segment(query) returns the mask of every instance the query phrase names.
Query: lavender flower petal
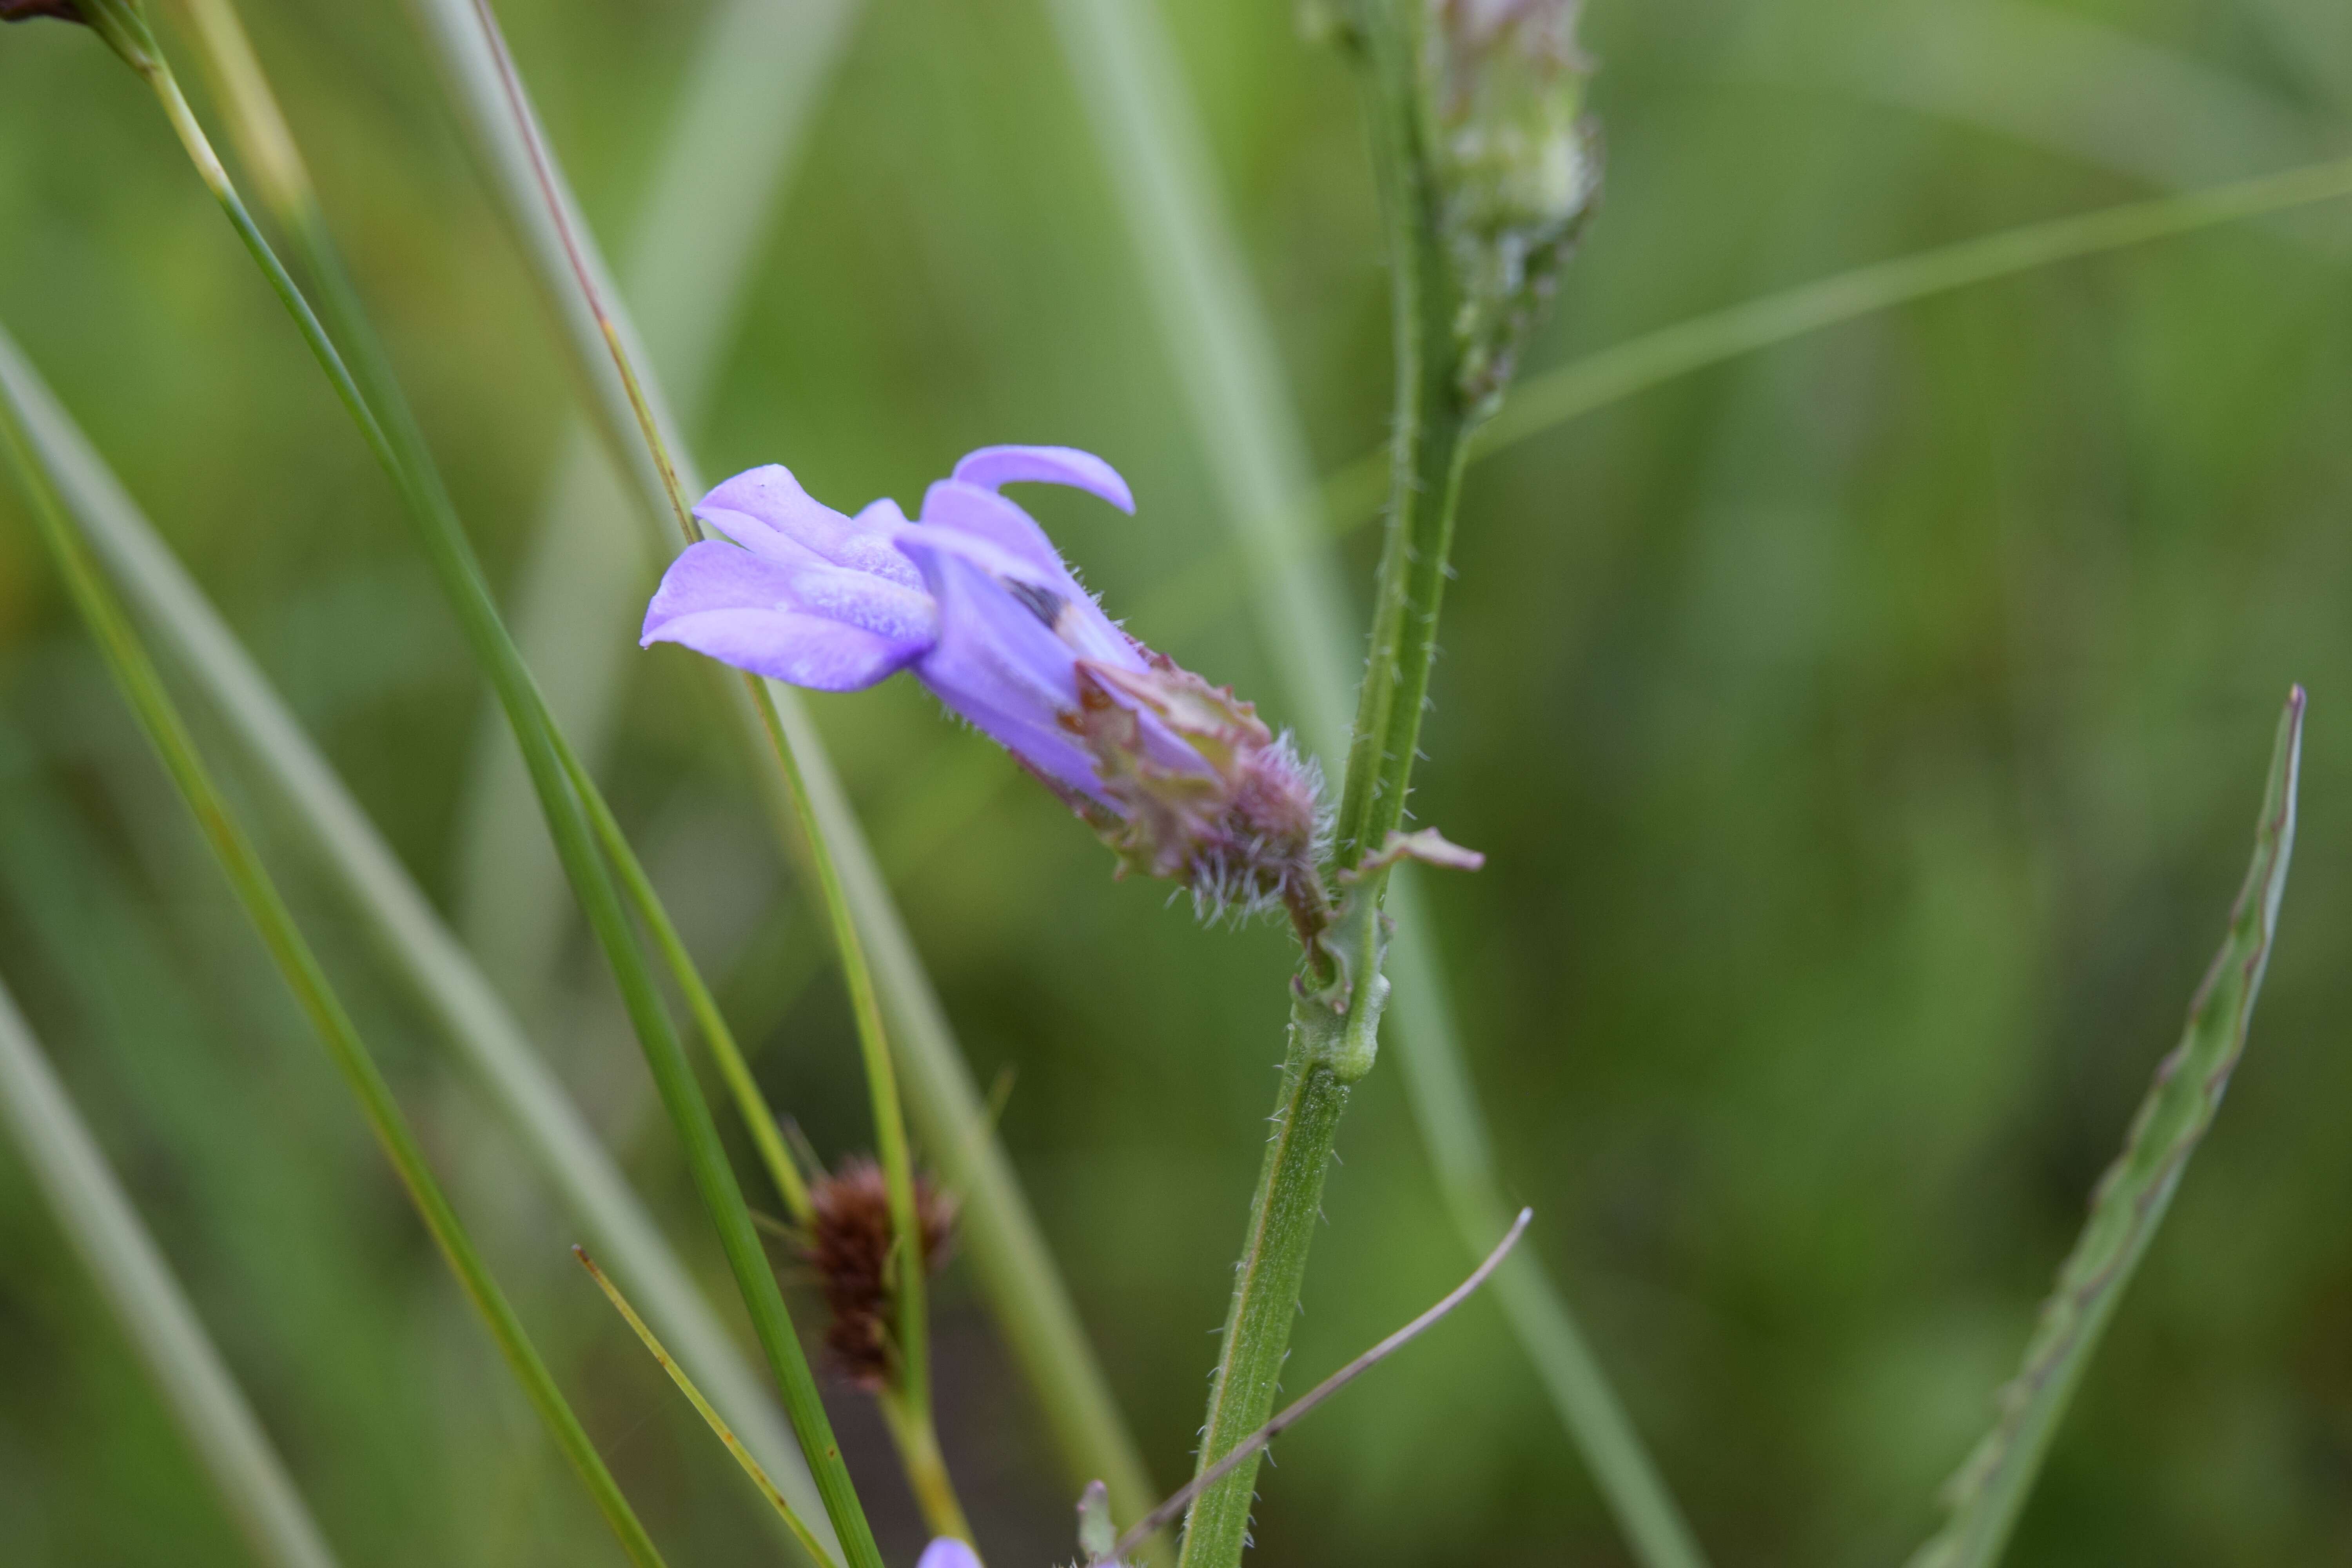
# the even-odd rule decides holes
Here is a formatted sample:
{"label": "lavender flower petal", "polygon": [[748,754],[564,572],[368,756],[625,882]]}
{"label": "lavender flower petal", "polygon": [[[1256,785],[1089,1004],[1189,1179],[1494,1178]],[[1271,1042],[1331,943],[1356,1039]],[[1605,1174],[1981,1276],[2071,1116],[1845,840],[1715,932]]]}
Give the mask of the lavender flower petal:
{"label": "lavender flower petal", "polygon": [[940,1537],[931,1542],[919,1560],[917,1568],[982,1568],[978,1556],[967,1543],[950,1537]]}
{"label": "lavender flower petal", "polygon": [[1087,490],[1131,516],[1137,509],[1129,488],[1121,476],[1104,459],[1074,447],[1008,445],[979,448],[960,459],[950,477],[954,480],[992,490],[1008,482],[1023,481],[1054,483]]}
{"label": "lavender flower petal", "polygon": [[[690,547],[670,566],[648,609],[640,642],[673,641],[739,668],[814,689],[848,691],[875,684],[920,657],[931,644],[920,596],[886,583],[834,569],[794,567],[729,544],[706,541]],[[915,602],[915,610],[849,589],[835,579],[853,579],[873,590],[891,590]],[[804,595],[815,585],[820,610]]]}
{"label": "lavender flower petal", "polygon": [[[1132,643],[1105,615],[1071,573],[1042,529],[1022,508],[992,491],[952,479],[933,484],[925,495],[921,526],[948,530],[962,538],[938,542],[942,548],[956,548],[1002,579],[1025,583],[1051,596],[1055,611],[1047,622],[1078,657],[1141,669],[1142,662]],[[968,541],[982,542],[988,550],[973,550]]]}
{"label": "lavender flower petal", "polygon": [[916,674],[949,708],[992,736],[1059,785],[1091,799],[1106,798],[1087,752],[1058,717],[1078,708],[1076,661],[1071,647],[1050,629],[1036,603],[1023,597],[958,546],[919,525],[900,536],[900,548],[916,563],[939,606],[939,640],[916,662]]}
{"label": "lavender flower petal", "polygon": [[952,530],[986,542],[1007,558],[994,568],[1002,572],[1022,569],[1051,586],[1076,588],[1075,579],[1045,532],[1024,509],[992,490],[950,479],[933,483],[926,489],[920,517],[921,527]]}
{"label": "lavender flower petal", "polygon": [[853,519],[809,497],[787,468],[771,464],[734,476],[709,492],[693,510],[700,521],[754,552],[780,560],[799,560],[805,552],[834,564],[869,573],[915,589],[920,583],[908,563],[890,545],[890,534],[906,521],[894,502],[877,501]]}
{"label": "lavender flower petal", "polygon": [[[927,491],[918,522],[884,499],[849,517],[810,498],[787,468],[772,465],[736,476],[707,494],[696,514],[732,542],[694,544],[672,564],[646,613],[642,642],[676,641],[737,667],[822,690],[863,688],[908,667],[947,709],[1002,744],[1093,825],[1129,869],[1179,880],[1205,914],[1283,907],[1310,945],[1328,923],[1331,907],[1318,870],[1322,829],[1315,775],[1244,702],[1141,646],[1108,619],[1033,518],[996,489],[1008,482],[1064,483],[1132,510],[1127,485],[1106,462],[1067,447],[999,447],[972,452]],[[924,1568],[977,1568],[968,1548],[942,1540],[925,1554]]]}

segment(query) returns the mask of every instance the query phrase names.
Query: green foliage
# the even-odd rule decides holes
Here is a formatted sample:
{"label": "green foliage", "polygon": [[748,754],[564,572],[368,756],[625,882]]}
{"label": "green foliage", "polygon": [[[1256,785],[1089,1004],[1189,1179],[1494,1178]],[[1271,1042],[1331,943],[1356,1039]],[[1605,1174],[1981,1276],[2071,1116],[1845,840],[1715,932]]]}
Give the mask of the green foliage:
{"label": "green foliage", "polygon": [[[2339,1481],[2347,1261],[2338,959],[2351,894],[2338,814],[2352,755],[2325,718],[2352,662],[2352,342],[2341,211],[2289,216],[2051,268],[1799,339],[1648,392],[1472,465],[1424,744],[1417,818],[1489,853],[1476,877],[1423,879],[1508,1198],[1538,1211],[1527,1247],[1570,1287],[1589,1334],[1693,1516],[1727,1558],[1889,1562],[1927,1534],[1935,1485],[1961,1458],[2242,864],[2245,754],[2290,679],[2313,684],[2294,915],[2265,991],[2262,1047],[2079,1392],[2009,1560],[2322,1561],[2352,1527]],[[234,928],[106,693],[13,495],[0,495],[0,711],[10,821],[78,834],[57,858],[12,826],[0,913],[28,1013],[320,1515],[352,1564],[594,1563],[610,1550],[562,1469],[521,1451],[515,1403],[430,1259],[401,1246],[384,1182]],[[992,439],[1062,439],[1105,452],[1135,481],[1134,524],[1040,507],[1114,612],[1159,642],[1150,595],[1224,542],[1101,160],[1045,21],[1028,8],[875,3],[821,116],[718,395],[695,430],[711,472],[784,459],[817,491],[908,500],[945,458]],[[92,41],[50,22],[0,32],[0,311],[330,752],[403,859],[433,889],[446,888],[477,689],[444,614],[419,586],[389,498],[150,110]],[[1100,855],[982,745],[907,692],[814,703],[982,1082],[1016,1066],[1003,1131],[1161,1478],[1186,1466],[1263,1131],[1285,942],[1275,930],[1204,934]],[[1717,11],[1600,5],[1585,16],[1610,192],[1528,374],[1698,314],[1884,258],[2163,192],[2162,144],[2104,162],[2081,125],[2110,99],[2020,71],[1943,85],[1937,108],[1837,48],[1901,21],[1848,0],[1811,0],[1728,29]],[[436,88],[395,7],[254,8],[261,51],[495,581],[511,583],[573,394],[522,268],[446,128]],[[1474,1302],[1459,1324],[1285,1439],[1257,1536],[1272,1559],[1608,1562],[1621,1549],[1496,1307]],[[1387,326],[1360,128],[1347,73],[1279,5],[1166,6],[1312,451],[1335,467],[1378,443],[1388,414]],[[24,1562],[242,1561],[9,1156],[0,1156],[0,1505]],[[682,1563],[745,1560],[765,1548],[754,1500],[564,1256],[572,1224],[429,1050],[406,1003],[355,979],[350,998],[648,1525]],[[601,777],[713,979],[750,953],[785,879],[724,723],[677,669],[629,655],[629,698]],[[1463,1252],[1432,1192],[1403,1078],[1383,1070],[1358,1093],[1295,1338],[1294,1386],[1338,1364],[1458,1279]],[[520,0],[500,8],[592,222],[609,238],[646,190],[698,8]],[[993,1562],[1069,1552],[1069,1498],[975,1300],[968,1258],[940,1291],[943,1438]],[[2318,0],[2270,0],[2227,15],[2138,0],[2097,8],[2100,25],[2272,111],[2315,156],[2339,128],[2351,84]],[[533,1034],[708,1280],[726,1289],[648,1087],[575,930]],[[829,1154],[866,1138],[847,1016],[828,979],[743,1039],[769,1099]],[[1166,640],[1279,723],[1308,723],[1239,612]],[[910,1561],[911,1510],[875,1498],[887,1557]],[[2201,181],[2277,166],[2217,139]],[[859,1474],[887,1466],[880,1435],[843,1421]],[[320,921],[330,962],[364,974],[364,953]]]}

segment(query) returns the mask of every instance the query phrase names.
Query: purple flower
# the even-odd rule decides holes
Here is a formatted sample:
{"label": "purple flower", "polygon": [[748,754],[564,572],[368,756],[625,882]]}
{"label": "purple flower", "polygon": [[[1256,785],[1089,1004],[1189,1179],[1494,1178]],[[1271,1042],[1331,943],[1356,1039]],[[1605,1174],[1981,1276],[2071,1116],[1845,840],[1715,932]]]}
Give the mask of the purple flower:
{"label": "purple flower", "polygon": [[951,1537],[940,1537],[932,1541],[919,1558],[916,1568],[982,1568],[979,1557],[968,1543]]}
{"label": "purple flower", "polygon": [[737,667],[812,689],[851,691],[908,668],[951,711],[995,739],[1113,842],[1125,866],[1183,881],[1207,908],[1282,901],[1297,913],[1322,900],[1314,867],[1318,825],[1314,776],[1244,704],[1148,649],[1105,616],[1034,520],[998,490],[1012,481],[1057,483],[1086,490],[1130,513],[1135,506],[1126,483],[1102,458],[1067,447],[1005,446],[975,450],[926,492],[918,521],[886,498],[849,517],[811,499],[785,468],[771,464],[730,478],[706,496],[695,512],[720,539],[692,544],[669,568],[648,609],[640,642],[675,641]]}

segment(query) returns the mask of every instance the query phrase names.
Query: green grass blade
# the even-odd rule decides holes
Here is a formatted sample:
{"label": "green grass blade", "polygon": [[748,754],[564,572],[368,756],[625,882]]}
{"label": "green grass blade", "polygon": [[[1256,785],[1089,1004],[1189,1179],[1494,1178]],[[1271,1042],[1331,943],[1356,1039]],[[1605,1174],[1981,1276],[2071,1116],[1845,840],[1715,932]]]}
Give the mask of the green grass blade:
{"label": "green grass blade", "polygon": [[[708,401],[730,333],[811,120],[851,32],[856,0],[730,0],[713,14],[677,100],[680,105],[620,273],[658,368],[689,425]],[[584,424],[566,437],[508,619],[559,723],[593,772],[603,758],[635,648],[613,632],[642,609],[648,543],[635,520],[635,494]],[[513,996],[541,996],[561,945],[570,903],[555,858],[536,828],[537,805],[494,714],[480,726],[461,813],[458,928]]]}
{"label": "green grass blade", "polygon": [[[299,166],[271,165],[295,180],[266,186],[320,286],[341,344],[329,333],[251,218],[165,67],[152,58],[139,68],[155,89],[187,151],[396,488],[477,662],[504,707],[567,875],[613,973],[632,1026],[781,1392],[786,1411],[851,1568],[879,1568],[878,1550],[712,1116],[607,868],[598,856],[583,803],[562,766],[561,739],[499,614],[477,557],[410,409]],[[253,124],[255,105],[231,102],[241,124]]]}
{"label": "green grass blade", "polygon": [[834,1568],[833,1559],[822,1542],[621,1292],[583,1248],[574,1246],[574,1256],[645,1347],[730,1454],[820,1568]]}
{"label": "green grass blade", "polygon": [[379,950],[445,1034],[600,1250],[615,1262],[688,1367],[814,1528],[829,1539],[830,1529],[798,1448],[754,1373],[558,1079],[260,670],[6,335],[0,329],[0,393],[14,402],[68,506],[116,579],[215,709],[283,805]]}
{"label": "green grass blade", "polygon": [[[890,1048],[864,944],[843,899],[832,855],[818,824],[809,816],[797,758],[764,684],[747,672],[738,681],[755,705],[796,812],[795,824],[828,917],[852,1012],[872,1105],[875,1138],[886,1180],[897,1255],[892,1266],[896,1327],[895,1379],[885,1405],[896,1408],[893,1434],[915,1434],[920,1440],[898,1445],[934,1533],[968,1540],[971,1533],[939,1466],[932,1431],[927,1279],[921,1254],[916,1180]],[[495,65],[508,121],[529,155],[534,185],[562,242],[567,270],[595,321],[683,544],[701,540],[666,425],[648,395],[644,379],[651,368],[610,312],[615,300],[581,249],[583,229],[556,179],[550,150],[488,0],[473,0],[479,44]],[[624,842],[617,856],[626,889],[656,935],[667,930],[667,917]],[[673,931],[661,947],[691,994],[701,996],[709,1017],[716,1019],[708,994]],[[576,787],[587,800],[594,787],[559,735],[554,737]],[[746,1110],[781,1151],[772,1118],[754,1091]],[[949,1498],[945,1510],[930,1509],[931,1499]],[[749,1073],[738,1072],[731,1080],[749,1089]],[[798,1191],[784,1159],[788,1194]],[[719,1024],[713,1043],[726,1039]]]}
{"label": "green grass blade", "polygon": [[354,1094],[370,1126],[436,1243],[551,1433],[630,1556],[642,1568],[658,1568],[661,1560],[432,1174],[403,1112],[244,829],[231,813],[151,660],[65,508],[13,398],[0,398],[0,440],[15,461],[41,532],[123,696],[194,817],[280,973]]}
{"label": "green grass blade", "polygon": [[[1507,405],[1471,443],[1475,460],[1684,375],[1805,335],[1920,300],[2054,265],[2352,195],[2352,159],[2336,159],[2206,189],[2019,226],[1857,268],[1684,321],[1528,378],[1514,389]],[[1336,518],[1360,521],[1377,506],[1386,477],[1382,455],[1368,454],[1325,480],[1325,499]]]}
{"label": "green grass blade", "polygon": [[2251,868],[2231,912],[2226,937],[2193,1000],[2182,1040],[2163,1060],[2132,1122],[2122,1153],[2103,1175],[2094,1194],[2089,1216],[2042,1310],[2017,1378],[2001,1392],[1996,1424],[1947,1489],[1952,1510],[1944,1529],[1912,1559],[1911,1568],[1991,1568],[2003,1551],[2069,1403],[2138,1263],[2161,1223],[2185,1168],[2210,1127],[2246,1044],[2251,1017],[2271,950],[2293,848],[2305,699],[2300,687],[2293,690],[2279,721]]}
{"label": "green grass blade", "polygon": [[[1270,334],[1215,195],[1204,143],[1152,8],[1115,0],[1055,0],[1064,46],[1122,201],[1130,234],[1202,446],[1223,488],[1224,513],[1247,571],[1256,624],[1284,682],[1291,713],[1315,751],[1334,762],[1345,754],[1351,706],[1346,662],[1358,643],[1327,545],[1328,524],[1311,498],[1307,440],[1280,378]],[[1435,957],[1420,934],[1421,908],[1410,879],[1398,878],[1389,895],[1397,927],[1385,964],[1393,985],[1386,1031],[1404,1061],[1410,1100],[1448,1211],[1467,1254],[1479,1258],[1509,1221],[1491,1147],[1461,1053]],[[1653,1568],[1690,1568],[1703,1558],[1559,1296],[1525,1248],[1496,1282],[1509,1321],[1631,1542]],[[1385,458],[1373,460],[1375,489],[1386,480]],[[1148,606],[1136,624],[1163,632]]]}
{"label": "green grass blade", "polygon": [[334,1568],[335,1557],[224,1362],[6,990],[0,984],[0,1122],[7,1125],[67,1236],[84,1260],[257,1560],[270,1568]]}
{"label": "green grass blade", "polygon": [[588,810],[593,828],[638,913],[684,991],[688,1010],[705,1035],[721,1073],[747,1122],[762,1162],[795,1219],[805,1226],[814,1213],[806,1184],[785,1144],[779,1125],[758,1088],[712,992],[702,979],[649,879],[604,799],[596,794],[583,764],[566,746],[562,752],[564,764]]}
{"label": "green grass blade", "polygon": [[[1473,462],[1679,378],[1798,338],[1913,302],[2053,266],[2352,195],[2352,159],[2336,159],[2230,184],[2014,227],[1853,269],[1694,317],[1530,376],[1517,385],[1502,410],[1472,437]],[[1256,552],[1238,550],[1204,558],[1135,609],[1138,625],[1188,631],[1229,605],[1235,566],[1256,573]],[[1321,511],[1329,531],[1345,534],[1374,517],[1387,492],[1388,455],[1375,450],[1332,472],[1321,481]],[[1319,542],[1284,531],[1294,542],[1270,563],[1279,571]]]}
{"label": "green grass blade", "polygon": [[[866,952],[912,1121],[946,1183],[961,1194],[960,1236],[992,1313],[1042,1405],[1073,1485],[1101,1476],[1139,1512],[1158,1498],[1002,1145],[930,984],[809,715],[793,689],[770,682],[763,696],[802,770],[805,803],[835,864],[849,916]],[[563,232],[567,226],[625,352],[640,366],[647,363],[551,151],[548,177],[568,224],[559,226],[540,189],[531,145],[509,113],[498,64],[480,36],[469,0],[411,0],[458,116],[557,315],[596,423],[639,483],[642,521],[664,557],[675,549],[665,481],[635,432],[635,413],[599,322],[574,279]],[[640,385],[687,489],[698,489],[689,451],[677,441],[658,376],[645,374]],[[753,770],[788,846],[795,844],[795,800],[774,768]],[[744,747],[756,757],[770,750],[761,705],[728,682]]]}

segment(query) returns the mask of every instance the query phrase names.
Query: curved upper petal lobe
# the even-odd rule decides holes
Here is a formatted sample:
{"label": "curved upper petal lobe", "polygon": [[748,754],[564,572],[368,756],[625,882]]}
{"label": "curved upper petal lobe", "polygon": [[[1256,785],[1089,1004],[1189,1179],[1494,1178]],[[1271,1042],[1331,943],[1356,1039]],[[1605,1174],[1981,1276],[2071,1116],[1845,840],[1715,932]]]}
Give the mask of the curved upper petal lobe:
{"label": "curved upper petal lobe", "polygon": [[1005,445],[978,448],[959,461],[950,476],[953,480],[992,490],[1005,483],[1023,481],[1054,483],[1087,490],[1131,516],[1136,510],[1132,495],[1124,479],[1108,462],[1083,450],[1064,447]]}

